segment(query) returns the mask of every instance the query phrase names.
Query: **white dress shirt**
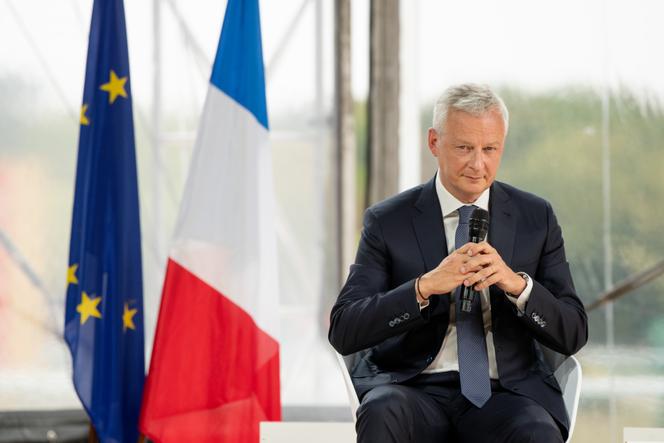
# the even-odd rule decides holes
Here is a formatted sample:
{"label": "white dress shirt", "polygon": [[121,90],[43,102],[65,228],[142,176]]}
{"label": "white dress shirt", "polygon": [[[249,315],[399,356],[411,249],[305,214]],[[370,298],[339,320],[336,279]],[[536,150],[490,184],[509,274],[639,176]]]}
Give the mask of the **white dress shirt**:
{"label": "white dress shirt", "polygon": [[[444,297],[450,297],[450,316],[449,323],[443,343],[436,357],[422,373],[432,373],[459,370],[457,347],[457,339],[454,294],[438,295]],[[441,183],[438,172],[435,179],[436,190],[442,212],[445,236],[449,255],[459,246],[454,244],[456,230],[459,222],[458,208],[466,204],[455,198]],[[482,313],[487,348],[490,378],[498,379],[497,366],[491,324],[491,309],[489,289],[487,288],[480,292],[481,299]],[[526,287],[518,298],[505,295],[510,301],[516,305],[519,311],[523,312],[532,289],[532,279],[528,278]],[[489,210],[489,201],[490,189],[486,189],[473,204],[484,210]]]}

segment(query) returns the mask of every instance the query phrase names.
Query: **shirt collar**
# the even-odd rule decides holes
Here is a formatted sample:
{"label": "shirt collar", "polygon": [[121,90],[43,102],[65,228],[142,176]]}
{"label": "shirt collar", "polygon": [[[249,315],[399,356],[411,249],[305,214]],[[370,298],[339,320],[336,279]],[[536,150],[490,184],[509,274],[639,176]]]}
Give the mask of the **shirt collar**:
{"label": "shirt collar", "polygon": [[[440,171],[438,169],[435,179],[436,190],[440,205],[443,217],[446,217],[457,211],[458,208],[467,204],[460,201],[449,192],[442,184],[439,178]],[[484,210],[488,211],[489,202],[490,188],[487,188],[472,204]]]}

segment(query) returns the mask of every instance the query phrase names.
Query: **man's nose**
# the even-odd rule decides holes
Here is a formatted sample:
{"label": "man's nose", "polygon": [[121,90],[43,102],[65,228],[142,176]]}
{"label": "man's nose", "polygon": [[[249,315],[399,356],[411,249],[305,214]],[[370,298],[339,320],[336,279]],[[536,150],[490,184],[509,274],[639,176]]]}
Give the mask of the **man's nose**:
{"label": "man's nose", "polygon": [[469,164],[470,167],[475,170],[481,170],[483,167],[484,162],[483,153],[481,149],[474,149],[472,152]]}

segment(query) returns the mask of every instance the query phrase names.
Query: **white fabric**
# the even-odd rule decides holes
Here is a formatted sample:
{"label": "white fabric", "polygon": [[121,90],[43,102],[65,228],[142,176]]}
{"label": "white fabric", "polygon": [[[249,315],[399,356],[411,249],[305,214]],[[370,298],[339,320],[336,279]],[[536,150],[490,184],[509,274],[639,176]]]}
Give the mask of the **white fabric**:
{"label": "white fabric", "polygon": [[[450,298],[450,320],[443,343],[436,357],[432,362],[423,372],[430,373],[459,370],[454,296],[449,295],[442,295]],[[455,198],[441,183],[438,172],[435,179],[436,190],[442,212],[445,236],[448,249],[447,253],[451,254],[456,248],[454,244],[456,231],[459,221],[458,208],[466,204]],[[489,367],[490,378],[497,379],[498,375],[494,344],[491,328],[491,308],[488,287],[480,292]],[[514,303],[523,311],[532,286],[532,281],[517,299],[508,296],[507,298]],[[490,189],[486,189],[473,204],[482,209],[489,211],[489,203]],[[524,296],[523,309],[518,306]]]}
{"label": "white fabric", "polygon": [[266,128],[259,123],[251,113],[213,85],[210,84],[191,162],[187,183],[184,191],[170,257],[238,305],[251,316],[260,328],[274,338],[278,338],[278,291],[271,152]]}

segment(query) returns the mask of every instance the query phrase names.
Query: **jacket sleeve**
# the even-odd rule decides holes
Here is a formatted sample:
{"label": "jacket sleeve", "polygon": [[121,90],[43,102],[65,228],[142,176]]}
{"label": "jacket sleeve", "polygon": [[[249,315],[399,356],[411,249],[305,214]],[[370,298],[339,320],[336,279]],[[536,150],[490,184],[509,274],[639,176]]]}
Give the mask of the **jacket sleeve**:
{"label": "jacket sleeve", "polygon": [[391,288],[391,261],[378,219],[369,207],[365,213],[363,228],[355,262],[350,268],[350,273],[331,312],[329,335],[329,341],[336,350],[344,356],[375,345],[390,337],[400,334],[428,321],[428,308],[421,312],[417,303],[414,285],[415,279],[409,280]]}
{"label": "jacket sleeve", "polygon": [[587,342],[588,336],[587,316],[583,305],[576,294],[571,275],[569,265],[566,259],[562,234],[551,206],[547,203],[547,236],[536,272],[533,278],[533,288],[524,313],[520,318],[538,341],[550,348],[565,355],[571,355],[575,353]]}

